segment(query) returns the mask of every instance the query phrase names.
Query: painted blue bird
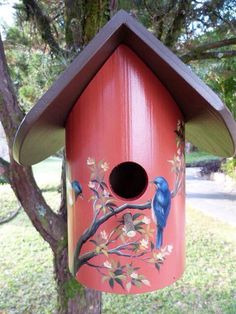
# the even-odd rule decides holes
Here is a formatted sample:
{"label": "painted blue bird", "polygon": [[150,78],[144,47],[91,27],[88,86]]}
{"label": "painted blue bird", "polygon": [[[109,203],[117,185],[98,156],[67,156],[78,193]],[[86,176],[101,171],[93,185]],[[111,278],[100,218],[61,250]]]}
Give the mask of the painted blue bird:
{"label": "painted blue bird", "polygon": [[151,182],[154,183],[156,187],[156,191],[154,196],[152,200],[151,211],[152,209],[152,215],[153,219],[156,224],[157,228],[156,239],[156,245],[155,245],[157,249],[160,249],[163,243],[163,231],[166,225],[168,216],[170,211],[171,203],[171,193],[169,189],[168,183],[164,177],[161,176],[157,177]]}
{"label": "painted blue bird", "polygon": [[77,199],[79,197],[83,198],[82,191],[82,187],[80,183],[78,181],[74,180],[71,184],[73,190],[75,194],[75,199]]}

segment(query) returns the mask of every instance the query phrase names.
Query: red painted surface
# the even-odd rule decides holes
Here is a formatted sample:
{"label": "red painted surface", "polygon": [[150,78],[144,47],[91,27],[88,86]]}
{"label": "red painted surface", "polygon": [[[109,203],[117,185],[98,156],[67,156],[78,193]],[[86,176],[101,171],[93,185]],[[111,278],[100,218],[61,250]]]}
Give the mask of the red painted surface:
{"label": "red painted surface", "polygon": [[[109,163],[109,168],[105,173],[104,181],[109,185],[109,175],[114,167],[122,162],[131,161],[136,162],[144,168],[150,181],[159,176],[165,177],[169,184],[170,190],[174,189],[175,175],[171,170],[171,165],[168,161],[173,159],[176,154],[176,129],[177,121],[183,119],[175,102],[167,90],[145,64],[126,46],[120,45],[92,80],[78,100],[68,118],[66,128],[66,152],[68,164],[68,177],[71,181],[78,180],[83,188],[83,199],[77,198],[75,204],[68,207],[69,262],[72,269],[74,251],[78,240],[86,229],[91,225],[93,217],[93,201],[89,200],[92,194],[88,186],[91,172],[86,162],[89,156],[97,161],[102,160]],[[183,274],[185,254],[184,219],[185,196],[183,187],[178,194],[172,200],[170,212],[164,234],[164,242],[162,248],[167,248],[167,245],[173,246],[173,250],[166,258],[158,271],[153,263],[146,261],[151,259],[152,253],[137,257],[127,257],[114,254],[107,255],[100,252],[97,256],[88,260],[93,266],[82,265],[77,274],[77,279],[86,286],[98,290],[117,293],[137,293],[146,292],[162,288],[176,281]],[[130,263],[138,269],[132,271],[121,278],[124,288],[115,281],[113,289],[108,280],[102,281],[102,277],[111,270],[109,263],[112,259],[118,261],[123,265]],[[139,213],[150,219],[150,228],[156,230],[151,214],[151,210],[147,208],[143,211],[126,209],[126,210],[108,220],[99,228],[94,236],[99,235],[104,231],[108,234],[115,228],[125,212]],[[120,205],[125,203],[136,204],[142,204],[153,198],[155,187],[149,184],[146,190],[140,198],[131,201],[122,199],[115,196],[115,204]],[[95,246],[91,237],[83,246],[81,253],[94,252]],[[111,249],[124,244],[119,237],[115,242],[110,245]],[[134,281],[141,275],[138,285],[132,284],[130,289],[129,282]],[[155,231],[149,241],[155,242]],[[124,249],[123,253],[134,253]],[[94,267],[98,265],[102,266],[99,270]],[[135,238],[131,238],[126,241],[135,241]],[[148,226],[142,224],[143,228]]]}

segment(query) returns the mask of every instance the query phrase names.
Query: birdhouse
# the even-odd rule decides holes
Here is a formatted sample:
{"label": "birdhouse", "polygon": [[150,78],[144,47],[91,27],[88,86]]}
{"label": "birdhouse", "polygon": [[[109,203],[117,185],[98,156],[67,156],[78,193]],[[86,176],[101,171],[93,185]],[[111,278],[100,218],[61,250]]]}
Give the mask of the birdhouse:
{"label": "birdhouse", "polygon": [[183,273],[185,266],[185,164],[184,157],[185,137],[201,149],[220,156],[230,156],[235,153],[236,135],[236,125],[230,113],[218,97],[167,48],[141,25],[124,11],[120,11],[102,29],[25,117],[17,133],[14,148],[15,159],[21,164],[31,165],[44,159],[66,145],[68,226],[69,268],[79,282],[90,288],[108,292],[125,294],[147,292],[162,288],[176,281]]}

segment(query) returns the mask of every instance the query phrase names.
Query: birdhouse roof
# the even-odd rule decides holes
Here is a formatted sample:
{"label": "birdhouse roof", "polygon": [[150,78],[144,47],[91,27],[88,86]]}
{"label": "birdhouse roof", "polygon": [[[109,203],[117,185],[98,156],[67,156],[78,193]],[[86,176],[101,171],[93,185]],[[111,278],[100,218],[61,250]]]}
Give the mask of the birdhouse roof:
{"label": "birdhouse roof", "polygon": [[186,138],[201,149],[219,156],[229,157],[236,153],[236,124],[230,112],[215,93],[192,72],[183,62],[144,27],[122,9],[107,23],[59,77],[52,86],[41,98],[23,120],[16,135],[13,151],[15,159],[20,163],[26,165],[31,165],[40,161],[53,154],[65,145],[65,122],[70,111],[85,88],[116,48],[121,44],[125,44],[134,51],[153,72],[170,93],[182,112],[186,128]]}

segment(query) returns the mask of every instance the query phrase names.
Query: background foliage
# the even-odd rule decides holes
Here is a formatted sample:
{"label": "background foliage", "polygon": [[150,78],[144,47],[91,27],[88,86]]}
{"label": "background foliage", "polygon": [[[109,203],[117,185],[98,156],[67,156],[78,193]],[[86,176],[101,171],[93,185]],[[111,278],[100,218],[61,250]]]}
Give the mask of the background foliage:
{"label": "background foliage", "polygon": [[[218,93],[233,113],[236,116],[235,102],[236,72],[236,14],[234,1],[228,0],[219,0],[207,1],[203,0],[187,1],[160,1],[138,0],[128,1],[124,0],[116,1],[101,1],[99,6],[97,1],[73,1],[73,5],[68,5],[67,1],[46,0],[36,1],[22,0],[15,7],[16,22],[14,26],[6,29],[5,47],[12,77],[22,106],[27,111],[50,86],[58,75],[81,50],[86,43],[95,35],[88,23],[90,18],[97,25],[97,29],[104,24],[112,13],[121,8],[128,11],[139,20],[165,44],[169,47],[195,70],[199,76]],[[85,37],[81,34],[89,32]]]}

